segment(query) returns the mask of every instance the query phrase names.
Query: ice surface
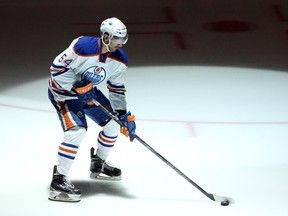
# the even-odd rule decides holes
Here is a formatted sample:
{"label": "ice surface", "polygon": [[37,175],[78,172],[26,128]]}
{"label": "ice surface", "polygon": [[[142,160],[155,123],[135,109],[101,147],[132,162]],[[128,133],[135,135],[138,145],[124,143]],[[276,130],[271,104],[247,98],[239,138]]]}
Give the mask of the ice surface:
{"label": "ice surface", "polygon": [[123,172],[123,180],[119,182],[97,182],[89,179],[89,150],[95,143],[100,128],[89,121],[89,128],[70,173],[70,179],[84,193],[80,203],[65,203],[48,201],[48,189],[51,179],[53,165],[57,159],[57,149],[62,137],[62,133],[57,116],[47,98],[47,79],[39,79],[1,91],[0,98],[1,128],[1,181],[0,214],[4,216],[33,215],[108,215],[207,215],[286,216],[288,212],[287,202],[288,162],[287,152],[288,110],[287,89],[288,74],[274,71],[213,67],[157,67],[131,67],[127,76],[127,81],[129,109],[137,116],[137,134],[156,150],[206,191],[217,195],[234,197],[236,204],[225,207],[210,200],[137,141],[131,143],[121,135],[109,158],[110,162],[120,167]]}

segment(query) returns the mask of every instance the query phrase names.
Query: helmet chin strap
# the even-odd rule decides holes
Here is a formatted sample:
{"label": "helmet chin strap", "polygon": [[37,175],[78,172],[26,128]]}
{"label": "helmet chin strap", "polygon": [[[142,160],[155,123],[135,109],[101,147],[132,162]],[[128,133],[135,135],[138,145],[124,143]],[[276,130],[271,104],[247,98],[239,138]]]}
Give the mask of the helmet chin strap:
{"label": "helmet chin strap", "polygon": [[109,48],[110,43],[111,45],[111,40],[109,36],[109,42],[107,45],[104,41],[104,37],[103,35],[101,39],[103,44],[106,48],[108,52],[112,52],[111,51]]}

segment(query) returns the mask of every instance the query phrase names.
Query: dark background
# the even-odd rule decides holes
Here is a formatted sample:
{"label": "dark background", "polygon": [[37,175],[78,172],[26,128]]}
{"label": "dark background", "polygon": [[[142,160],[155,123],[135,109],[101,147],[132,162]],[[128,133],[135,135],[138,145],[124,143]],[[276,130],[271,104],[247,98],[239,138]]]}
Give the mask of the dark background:
{"label": "dark background", "polygon": [[40,78],[49,77],[49,67],[55,56],[68,46],[73,39],[81,35],[93,35],[98,36],[100,22],[109,17],[116,16],[126,24],[130,39],[124,48],[128,55],[130,67],[158,65],[183,65],[224,66],[268,69],[288,72],[288,5],[287,0],[242,0],[234,1],[222,0],[214,1],[202,0],[196,1],[184,0],[180,1],[172,0],[155,1],[150,0],[140,1],[102,1],[90,0],[72,1],[64,0],[60,1],[50,0],[0,1],[1,25],[1,36],[0,91],[18,84]]}

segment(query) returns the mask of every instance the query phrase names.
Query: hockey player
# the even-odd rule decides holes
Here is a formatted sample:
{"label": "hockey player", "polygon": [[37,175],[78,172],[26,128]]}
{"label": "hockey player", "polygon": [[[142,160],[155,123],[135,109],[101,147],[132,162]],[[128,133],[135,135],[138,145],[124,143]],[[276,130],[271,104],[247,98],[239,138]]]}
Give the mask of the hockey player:
{"label": "hockey player", "polygon": [[[49,98],[56,110],[64,132],[64,141],[59,145],[58,154],[58,165],[54,165],[52,181],[50,187],[49,199],[57,201],[69,201],[73,202],[80,201],[81,191],[75,188],[73,184],[67,178],[68,174],[87,129],[87,124],[86,117],[90,118],[103,129],[98,135],[96,150],[92,147],[91,150],[90,178],[102,178],[116,180],[121,180],[121,170],[106,162],[110,151],[114,145],[120,131],[133,141],[136,127],[134,115],[127,111],[127,106],[125,92],[125,72],[127,68],[127,57],[125,53],[120,47],[128,41],[128,36],[126,26],[118,19],[114,17],[105,20],[100,24],[100,31],[101,37],[93,37],[83,36],[73,40],[70,46],[55,58],[50,68],[51,73],[48,90],[48,94]],[[92,102],[96,100],[112,113],[116,114],[125,127],[121,128],[114,120],[109,117]],[[108,89],[108,98],[96,87],[104,82]]]}

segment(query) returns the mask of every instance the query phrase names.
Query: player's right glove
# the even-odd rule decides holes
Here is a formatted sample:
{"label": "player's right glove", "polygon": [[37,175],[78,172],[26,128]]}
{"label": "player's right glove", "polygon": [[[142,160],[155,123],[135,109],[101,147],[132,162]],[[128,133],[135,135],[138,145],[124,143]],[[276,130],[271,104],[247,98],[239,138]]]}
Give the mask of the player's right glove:
{"label": "player's right glove", "polygon": [[127,138],[128,136],[130,137],[130,141],[132,142],[136,136],[135,132],[136,128],[135,119],[135,115],[131,115],[131,112],[127,112],[126,114],[121,115],[118,117],[121,122],[123,123],[124,127],[120,127],[122,128],[120,130],[122,134],[124,134]]}
{"label": "player's right glove", "polygon": [[73,87],[77,94],[79,99],[88,104],[89,105],[93,105],[93,99],[97,100],[95,99],[97,98],[95,90],[92,82],[88,82],[85,80],[81,80],[73,85]]}

